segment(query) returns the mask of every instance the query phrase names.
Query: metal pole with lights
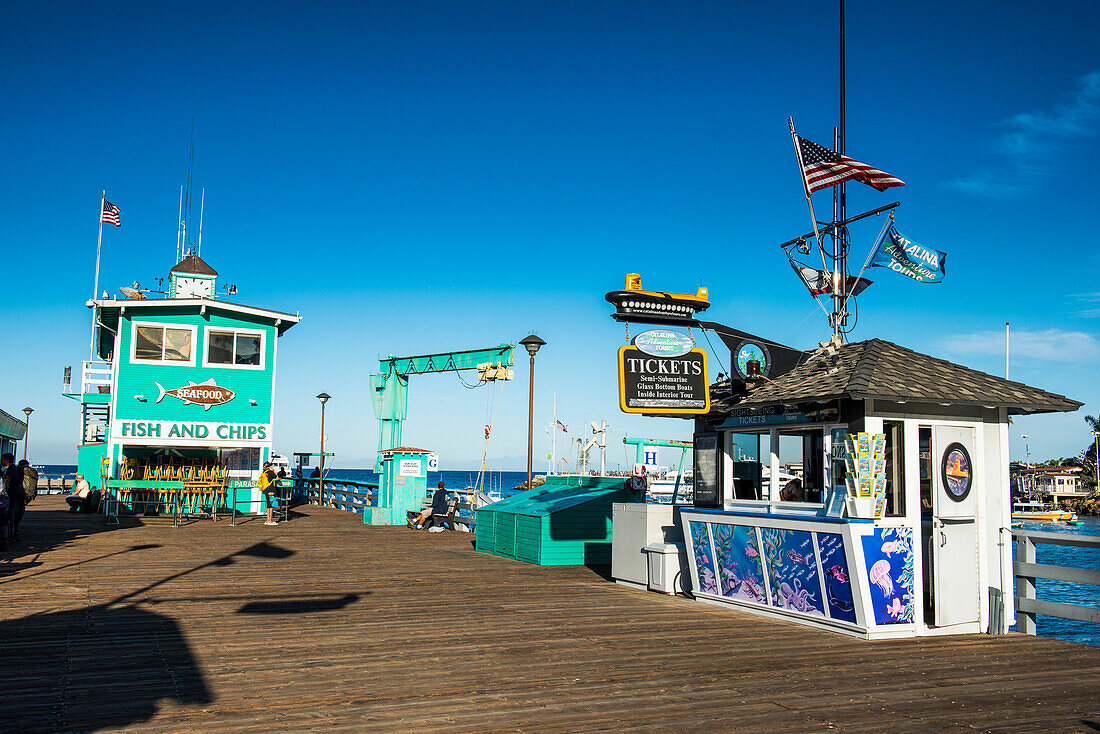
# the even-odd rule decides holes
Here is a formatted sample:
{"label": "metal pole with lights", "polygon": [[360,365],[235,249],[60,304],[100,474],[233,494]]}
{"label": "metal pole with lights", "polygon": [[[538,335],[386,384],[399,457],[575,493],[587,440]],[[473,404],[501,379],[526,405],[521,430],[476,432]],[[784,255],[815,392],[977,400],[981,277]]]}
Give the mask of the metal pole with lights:
{"label": "metal pole with lights", "polygon": [[1093,431],[1095,439],[1095,447],[1096,451],[1095,456],[1097,488],[1097,491],[1100,492],[1100,430]]}
{"label": "metal pole with lights", "polygon": [[320,444],[319,476],[318,483],[318,506],[322,506],[323,502],[323,489],[324,473],[325,451],[325,405],[331,397],[328,393],[322,392],[316,396],[319,400],[321,404],[321,421]]}
{"label": "metal pole with lights", "polygon": [[518,342],[526,348],[530,356],[529,395],[528,447],[527,452],[527,490],[532,488],[533,429],[534,370],[535,360],[535,355],[546,342],[533,333]]}
{"label": "metal pole with lights", "polygon": [[27,446],[29,442],[29,423],[30,415],[35,411],[30,407],[25,407],[22,412],[26,415],[26,428],[24,438],[23,455],[23,459],[27,460]]}

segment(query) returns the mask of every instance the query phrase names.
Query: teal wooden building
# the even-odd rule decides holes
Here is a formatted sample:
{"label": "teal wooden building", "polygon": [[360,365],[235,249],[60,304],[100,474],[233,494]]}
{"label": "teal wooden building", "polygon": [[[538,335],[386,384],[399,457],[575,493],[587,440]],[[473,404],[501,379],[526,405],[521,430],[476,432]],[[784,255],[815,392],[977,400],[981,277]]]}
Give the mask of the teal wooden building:
{"label": "teal wooden building", "polygon": [[612,503],[642,501],[640,494],[630,489],[627,478],[572,475],[553,475],[547,477],[544,485],[483,507],[476,510],[476,550],[541,565],[602,565],[611,563]]}
{"label": "teal wooden building", "polygon": [[238,487],[238,509],[256,511],[259,498],[255,484],[262,463],[270,458],[274,430],[273,415],[278,338],[300,320],[298,315],[249,306],[217,298],[217,272],[192,253],[171,269],[167,298],[127,298],[88,301],[95,314],[95,359],[84,363],[79,386],[66,385],[65,394],[81,402],[81,419],[78,467],[93,486],[101,486],[104,479],[154,483],[221,479],[224,487]]}

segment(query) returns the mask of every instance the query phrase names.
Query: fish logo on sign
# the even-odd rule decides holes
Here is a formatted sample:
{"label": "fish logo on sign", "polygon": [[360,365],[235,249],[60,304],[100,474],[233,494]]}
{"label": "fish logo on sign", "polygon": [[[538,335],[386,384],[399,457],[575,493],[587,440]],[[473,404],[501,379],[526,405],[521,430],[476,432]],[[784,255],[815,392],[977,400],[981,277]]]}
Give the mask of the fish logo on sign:
{"label": "fish logo on sign", "polygon": [[171,396],[181,400],[185,404],[195,404],[202,405],[207,412],[212,406],[224,404],[232,400],[235,396],[235,392],[227,388],[216,385],[214,377],[199,384],[189,380],[187,385],[167,390],[158,382],[153,382],[161,392],[155,402],[160,403],[165,396]]}

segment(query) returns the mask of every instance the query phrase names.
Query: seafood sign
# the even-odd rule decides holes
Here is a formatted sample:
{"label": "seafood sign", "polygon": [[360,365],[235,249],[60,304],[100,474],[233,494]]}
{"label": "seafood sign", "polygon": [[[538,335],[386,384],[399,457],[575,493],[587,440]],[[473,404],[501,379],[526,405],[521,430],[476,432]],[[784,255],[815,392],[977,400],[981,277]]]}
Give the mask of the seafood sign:
{"label": "seafood sign", "polygon": [[234,399],[235,392],[227,388],[216,385],[214,377],[200,383],[188,381],[188,385],[167,390],[158,382],[154,382],[159,391],[159,395],[155,402],[160,403],[166,395],[181,400],[185,405],[192,404],[202,405],[207,412],[213,406],[227,403]]}

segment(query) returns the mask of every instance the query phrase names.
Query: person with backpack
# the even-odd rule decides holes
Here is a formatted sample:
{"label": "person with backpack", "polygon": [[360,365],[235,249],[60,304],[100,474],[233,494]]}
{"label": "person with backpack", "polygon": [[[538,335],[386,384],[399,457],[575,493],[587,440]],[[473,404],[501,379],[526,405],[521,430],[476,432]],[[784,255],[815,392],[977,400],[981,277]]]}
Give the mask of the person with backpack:
{"label": "person with backpack", "polygon": [[264,498],[266,506],[266,520],[265,525],[273,526],[278,524],[273,517],[273,503],[278,501],[272,496],[277,486],[278,478],[270,462],[265,462],[259,480],[259,488]]}
{"label": "person with backpack", "polygon": [[20,538],[16,533],[26,505],[25,496],[23,490],[22,471],[15,463],[13,453],[4,453],[0,458],[0,472],[3,478],[3,485],[8,497],[7,543],[19,542]]}

